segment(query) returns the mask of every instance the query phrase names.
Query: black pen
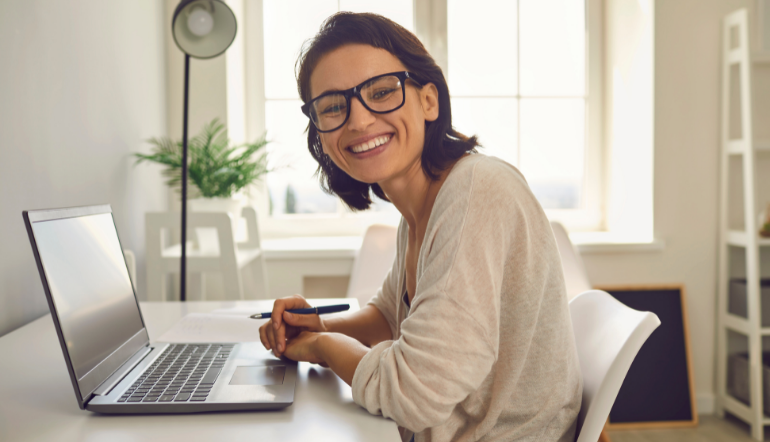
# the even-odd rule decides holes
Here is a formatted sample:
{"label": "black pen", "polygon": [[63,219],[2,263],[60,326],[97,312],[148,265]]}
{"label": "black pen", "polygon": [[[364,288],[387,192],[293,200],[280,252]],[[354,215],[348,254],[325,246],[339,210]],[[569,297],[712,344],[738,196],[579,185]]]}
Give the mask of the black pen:
{"label": "black pen", "polygon": [[[349,310],[351,305],[347,304],[339,304],[337,305],[332,305],[299,309],[284,310],[287,312],[294,314],[322,314],[339,312]],[[255,319],[264,319],[271,318],[271,312],[264,313],[258,313],[250,316],[250,318]]]}

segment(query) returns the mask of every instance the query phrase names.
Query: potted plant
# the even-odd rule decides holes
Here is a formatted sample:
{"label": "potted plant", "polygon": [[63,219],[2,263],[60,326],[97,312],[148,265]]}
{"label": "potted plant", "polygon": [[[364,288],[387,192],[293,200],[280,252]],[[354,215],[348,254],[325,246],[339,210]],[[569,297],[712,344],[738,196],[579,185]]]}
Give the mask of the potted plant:
{"label": "potted plant", "polygon": [[[233,214],[235,219],[240,215],[241,202],[240,201],[241,191],[248,193],[248,186],[257,181],[270,171],[267,166],[266,141],[264,137],[254,142],[240,145],[231,145],[224,125],[217,118],[202,128],[202,132],[188,141],[188,192],[191,211],[225,211]],[[166,166],[163,173],[170,187],[180,190],[183,146],[181,141],[174,141],[166,137],[147,140],[153,146],[151,154],[135,153],[136,165],[146,160]]]}

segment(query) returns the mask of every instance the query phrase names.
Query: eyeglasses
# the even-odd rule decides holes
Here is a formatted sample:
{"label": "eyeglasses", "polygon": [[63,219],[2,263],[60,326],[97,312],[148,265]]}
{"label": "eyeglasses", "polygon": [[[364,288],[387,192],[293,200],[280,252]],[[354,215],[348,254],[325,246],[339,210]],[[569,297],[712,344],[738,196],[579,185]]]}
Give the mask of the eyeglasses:
{"label": "eyeglasses", "polygon": [[305,104],[301,108],[303,113],[308,116],[318,131],[324,133],[335,131],[346,123],[350,114],[350,101],[352,97],[357,97],[364,107],[371,112],[381,114],[392,112],[402,107],[405,102],[405,79],[411,79],[421,86],[412,73],[404,71],[385,74],[371,78],[348,90],[327,92]]}

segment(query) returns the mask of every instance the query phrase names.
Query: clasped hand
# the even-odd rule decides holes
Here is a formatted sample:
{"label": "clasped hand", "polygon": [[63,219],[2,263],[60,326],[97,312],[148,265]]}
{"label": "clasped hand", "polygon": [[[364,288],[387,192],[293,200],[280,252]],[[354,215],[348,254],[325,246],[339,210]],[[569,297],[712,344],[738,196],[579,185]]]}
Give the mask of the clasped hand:
{"label": "clasped hand", "polygon": [[275,301],[271,315],[271,319],[259,328],[260,339],[266,349],[273,350],[274,354],[279,357],[283,355],[292,360],[309,362],[328,366],[319,353],[317,343],[320,333],[328,331],[323,320],[316,314],[303,315],[290,313],[285,310],[313,307],[301,296],[295,295],[291,297],[282,298]]}

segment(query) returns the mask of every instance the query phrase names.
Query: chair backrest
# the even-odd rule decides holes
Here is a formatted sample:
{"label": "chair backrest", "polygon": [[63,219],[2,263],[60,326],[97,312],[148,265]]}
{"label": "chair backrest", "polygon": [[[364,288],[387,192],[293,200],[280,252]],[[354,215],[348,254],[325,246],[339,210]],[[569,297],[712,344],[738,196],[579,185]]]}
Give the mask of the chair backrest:
{"label": "chair backrest", "polygon": [[[243,299],[243,292],[238,270],[236,251],[231,218],[229,214],[224,212],[192,212],[187,215],[188,238],[200,235],[199,229],[209,234],[213,232],[214,241],[206,244],[202,250],[187,247],[187,272],[218,271],[222,272],[226,298]],[[145,214],[146,261],[148,282],[147,284],[148,300],[157,301],[166,299],[164,278],[166,273],[179,271],[180,245],[171,246],[171,232],[179,230],[180,214],[173,212],[149,212]]]}
{"label": "chair backrest", "polygon": [[579,253],[570,240],[567,232],[563,225],[556,221],[551,221],[551,225],[557,244],[561,259],[569,301],[579,294],[591,289],[592,287],[589,281],[583,262]]}
{"label": "chair backrest", "polygon": [[656,315],[650,312],[642,312],[629,308],[604,291],[590,290],[575,297],[569,304],[570,312],[583,379],[583,389],[582,404],[577,423],[577,442],[597,442],[625,377],[636,355],[651,333],[660,325],[660,321]]}
{"label": "chair backrest", "polygon": [[360,306],[364,306],[378,291],[392,266],[396,255],[396,247],[397,227],[383,225],[371,225],[365,233],[362,245],[354,262],[349,283],[346,298],[357,298]]}

